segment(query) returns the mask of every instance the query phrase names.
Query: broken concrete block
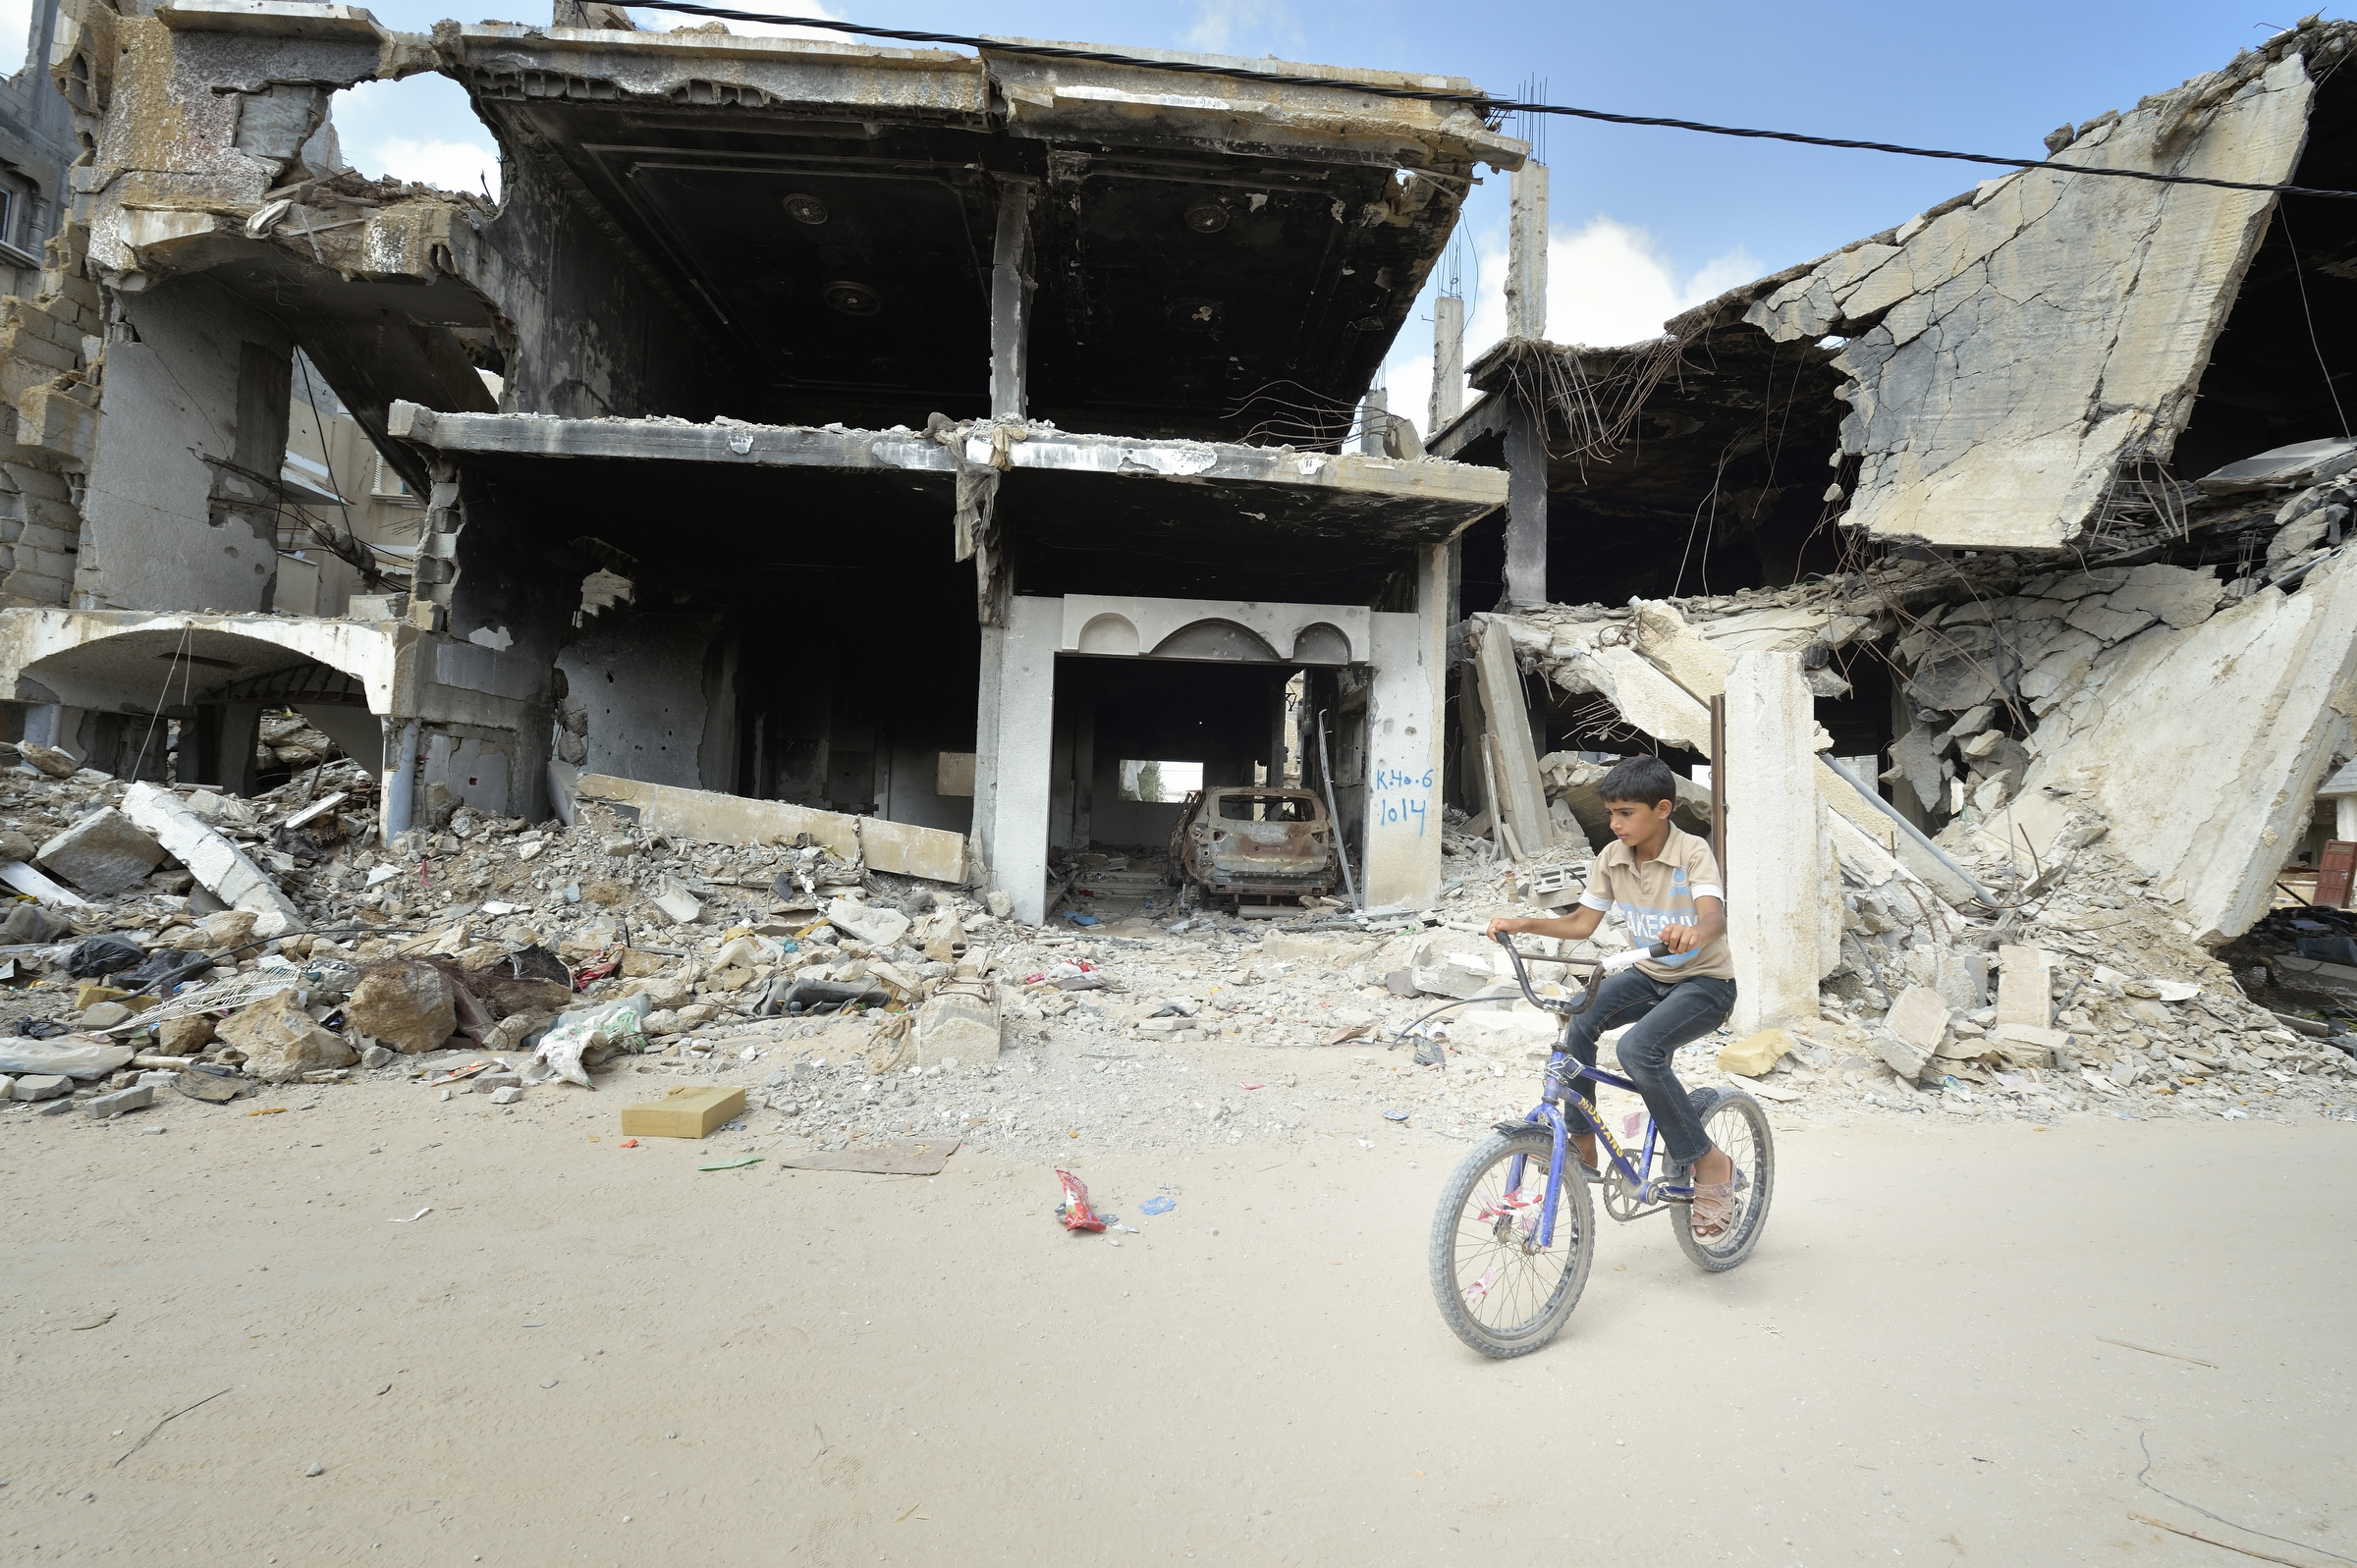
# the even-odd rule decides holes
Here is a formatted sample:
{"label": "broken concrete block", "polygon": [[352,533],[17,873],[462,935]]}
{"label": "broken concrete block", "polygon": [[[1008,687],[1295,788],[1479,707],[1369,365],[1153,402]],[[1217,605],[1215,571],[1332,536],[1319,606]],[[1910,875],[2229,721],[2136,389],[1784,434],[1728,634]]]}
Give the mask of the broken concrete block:
{"label": "broken concrete block", "polygon": [[932,1065],[950,1058],[964,1066],[998,1061],[1002,1045],[1002,1019],[994,992],[988,1000],[961,988],[940,993],[925,1002],[917,1017],[915,1047],[920,1064]]}
{"label": "broken concrete block", "polygon": [[1884,1019],[1884,1027],[1895,1038],[1925,1054],[1935,1052],[1946,1035],[1951,1014],[1949,1009],[1937,993],[1923,986],[1914,986],[1901,993]]}
{"label": "broken concrete block", "polygon": [[520,1086],[510,1084],[499,1087],[492,1090],[489,1096],[490,1101],[493,1105],[502,1106],[512,1105],[522,1099],[523,1091]]}
{"label": "broken concrete block", "polygon": [[2109,644],[2117,642],[2154,623],[2158,617],[2149,611],[2124,611],[2110,608],[2108,601],[2084,600],[2065,619],[2067,623]]}
{"label": "broken concrete block", "polygon": [[271,1083],[290,1082],[310,1071],[352,1065],[358,1056],[341,1037],[320,1026],[297,1001],[297,993],[291,990],[273,994],[223,1020],[217,1028],[221,1040],[246,1054],[245,1073]]}
{"label": "broken concrete block", "polygon": [[84,1103],[82,1108],[91,1119],[107,1119],[131,1110],[147,1107],[153,1103],[154,1088],[146,1083],[98,1096]]}
{"label": "broken concrete block", "polygon": [[102,1031],[128,1021],[136,1015],[135,1011],[118,1000],[105,1000],[83,1009],[78,1020],[79,1026],[87,1030]]}
{"label": "broken concrete block", "polygon": [[2357,453],[2357,444],[2341,438],[2306,442],[2275,449],[2218,468],[2195,482],[2198,488],[2208,495],[2227,495],[2312,481],[2322,467],[2342,465]]}
{"label": "broken concrete block", "polygon": [[2198,625],[2214,612],[2223,591],[2212,566],[2193,569],[2155,562],[2131,568],[2127,583],[2107,597],[2104,608],[2116,612],[2148,612],[2169,625],[2180,629]]}
{"label": "broken concrete block", "polygon": [[2044,1029],[2052,1024],[2052,958],[2035,946],[2001,945],[1997,954],[2001,969],[1996,1022],[2000,1025],[2018,1024]]}
{"label": "broken concrete block", "polygon": [[2056,1054],[2068,1046],[2070,1038],[2066,1032],[2021,1024],[2001,1024],[1991,1032],[1990,1041],[2004,1055],[2019,1064],[2045,1066],[2054,1064]]}
{"label": "broken concrete block", "polygon": [[649,901],[675,925],[693,924],[702,914],[702,904],[684,890],[673,889],[655,895]]}
{"label": "broken concrete block", "polygon": [[1795,1049],[1793,1040],[1781,1028],[1771,1028],[1751,1035],[1723,1049],[1719,1054],[1718,1063],[1723,1070],[1758,1078],[1773,1070],[1778,1060]]}
{"label": "broken concrete block", "polygon": [[843,860],[861,860],[877,871],[962,883],[966,867],[965,835],[788,804],[584,773],[572,783],[577,799],[601,800],[636,809],[641,829],[707,842],[746,846],[792,842],[804,834]]}
{"label": "broken concrete block", "polygon": [[69,1095],[72,1091],[74,1079],[63,1075],[41,1074],[25,1074],[15,1078],[10,1097],[18,1102],[35,1102],[49,1100]]}
{"label": "broken concrete block", "polygon": [[345,1005],[350,1026],[406,1054],[439,1049],[458,1027],[457,1004],[450,982],[434,965],[409,960],[393,960],[372,966],[364,973]]}
{"label": "broken concrete block", "polygon": [[37,847],[29,838],[23,834],[13,831],[0,831],[0,861],[17,862],[33,860],[37,852]]}
{"label": "broken concrete block", "polygon": [[198,920],[196,928],[206,948],[215,950],[237,946],[249,941],[255,933],[256,914],[251,910],[234,909],[215,912]]}
{"label": "broken concrete block", "polygon": [[992,916],[1003,921],[1012,918],[1014,909],[1012,895],[1001,890],[991,890],[986,896],[987,905]]}
{"label": "broken concrete block", "polygon": [[896,910],[868,905],[847,897],[840,897],[828,903],[826,915],[829,924],[873,946],[884,948],[897,945],[910,927],[909,919]]}
{"label": "broken concrete block", "polygon": [[165,847],[118,809],[107,807],[85,815],[41,846],[35,860],[43,868],[95,897],[110,897],[145,878],[165,857]]}
{"label": "broken concrete block", "polygon": [[163,847],[192,873],[197,883],[235,908],[253,911],[259,916],[277,915],[285,922],[278,931],[293,930],[302,922],[301,912],[270,879],[230,840],[192,812],[172,790],[139,781],[126,789],[122,811],[160,842]]}

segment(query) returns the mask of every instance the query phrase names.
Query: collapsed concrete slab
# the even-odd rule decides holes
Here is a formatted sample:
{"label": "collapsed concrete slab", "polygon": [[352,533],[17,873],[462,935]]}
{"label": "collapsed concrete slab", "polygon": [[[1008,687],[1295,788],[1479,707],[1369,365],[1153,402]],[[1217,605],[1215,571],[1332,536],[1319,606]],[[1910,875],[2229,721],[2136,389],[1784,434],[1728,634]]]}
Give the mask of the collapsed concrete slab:
{"label": "collapsed concrete slab", "polygon": [[259,919],[254,928],[261,936],[276,937],[302,928],[303,914],[233,841],[197,818],[178,796],[169,789],[138,781],[126,788],[122,813],[146,832],[211,892],[235,909],[250,910],[276,927],[265,931]]}
{"label": "collapsed concrete slab", "polygon": [[644,828],[693,839],[740,847],[792,844],[805,838],[847,860],[863,860],[870,869],[961,885],[968,871],[965,835],[765,800],[654,784],[600,775],[583,775],[576,784],[577,798],[601,801],[633,811]]}

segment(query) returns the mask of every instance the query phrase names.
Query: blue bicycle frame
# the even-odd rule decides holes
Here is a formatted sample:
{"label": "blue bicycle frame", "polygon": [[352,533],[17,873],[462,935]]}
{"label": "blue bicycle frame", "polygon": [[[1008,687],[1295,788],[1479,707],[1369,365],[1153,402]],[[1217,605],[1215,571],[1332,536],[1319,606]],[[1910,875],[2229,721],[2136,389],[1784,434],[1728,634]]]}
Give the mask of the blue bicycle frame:
{"label": "blue bicycle frame", "polygon": [[[1628,1153],[1604,1124],[1588,1095],[1575,1088],[1582,1080],[1641,1093],[1633,1082],[1590,1065],[1577,1064],[1561,1047],[1559,1030],[1559,1047],[1550,1056],[1545,1081],[1561,1087],[1586,1126],[1600,1141],[1600,1149],[1634,1194],[1640,1213],[1655,1212],[1644,1207],[1692,1198],[1692,1183],[1656,1182],[1651,1176],[1659,1132],[1651,1116],[1647,1115],[1639,1162],[1632,1164]],[[1563,1108],[1551,1100],[1544,1100],[1523,1117],[1523,1124],[1541,1123],[1550,1129],[1552,1144],[1543,1214],[1537,1238],[1540,1248],[1550,1247],[1568,1144],[1573,1132]],[[1605,967],[1597,966],[1578,1004],[1543,1000],[1531,989],[1521,953],[1501,936],[1525,997],[1536,1006],[1568,1019],[1592,1005]],[[1514,1156],[1507,1171],[1508,1192],[1520,1190],[1530,1157]],[[1650,949],[1657,956],[1667,950],[1658,946]]]}

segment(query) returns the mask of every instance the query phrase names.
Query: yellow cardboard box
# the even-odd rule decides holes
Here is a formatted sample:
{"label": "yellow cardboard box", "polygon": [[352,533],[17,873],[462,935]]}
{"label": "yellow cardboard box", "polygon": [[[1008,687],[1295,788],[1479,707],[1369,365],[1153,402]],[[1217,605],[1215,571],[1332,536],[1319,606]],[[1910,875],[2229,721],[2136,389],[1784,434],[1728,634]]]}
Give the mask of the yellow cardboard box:
{"label": "yellow cardboard box", "polygon": [[625,1135],[700,1139],[744,1110],[746,1103],[743,1088],[682,1085],[670,1089],[662,1100],[623,1108],[620,1128]]}

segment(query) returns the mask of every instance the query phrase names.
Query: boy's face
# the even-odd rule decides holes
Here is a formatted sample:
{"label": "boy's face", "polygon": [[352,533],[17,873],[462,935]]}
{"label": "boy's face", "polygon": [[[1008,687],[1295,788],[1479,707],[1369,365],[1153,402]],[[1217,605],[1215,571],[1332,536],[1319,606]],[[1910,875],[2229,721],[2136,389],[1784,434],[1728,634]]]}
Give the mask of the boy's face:
{"label": "boy's face", "polygon": [[1665,836],[1673,803],[1666,800],[1650,804],[1634,801],[1607,800],[1611,831],[1619,841],[1633,848],[1641,847]]}

